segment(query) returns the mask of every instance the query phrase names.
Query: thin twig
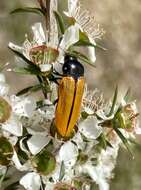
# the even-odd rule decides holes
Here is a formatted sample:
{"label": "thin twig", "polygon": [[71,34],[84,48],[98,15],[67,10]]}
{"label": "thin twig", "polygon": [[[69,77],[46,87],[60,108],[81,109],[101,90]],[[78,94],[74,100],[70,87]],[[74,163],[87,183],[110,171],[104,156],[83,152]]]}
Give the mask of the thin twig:
{"label": "thin twig", "polygon": [[2,186],[2,184],[7,174],[9,167],[6,167],[5,173],[4,173],[0,179],[0,189]]}
{"label": "thin twig", "polygon": [[46,0],[46,12],[45,16],[46,20],[46,27],[48,34],[48,42],[50,39],[50,6],[51,0]]}

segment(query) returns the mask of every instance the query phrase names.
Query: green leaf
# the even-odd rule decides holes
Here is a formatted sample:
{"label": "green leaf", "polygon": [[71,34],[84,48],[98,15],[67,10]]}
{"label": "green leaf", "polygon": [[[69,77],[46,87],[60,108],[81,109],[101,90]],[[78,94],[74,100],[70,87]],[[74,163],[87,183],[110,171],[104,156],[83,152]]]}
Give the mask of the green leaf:
{"label": "green leaf", "polygon": [[77,190],[82,190],[83,182],[82,180],[79,180],[79,178],[77,179],[78,178],[74,179],[74,185]]}
{"label": "green leaf", "polygon": [[28,65],[28,67],[16,67],[12,70],[15,72],[20,74],[33,75],[40,75],[41,74],[39,68],[34,65]]}
{"label": "green leaf", "polygon": [[35,92],[41,89],[43,87],[39,84],[33,86],[31,86],[23,89],[16,94],[18,96],[20,96],[27,93],[31,92]]}
{"label": "green leaf", "polygon": [[95,66],[89,58],[83,54],[77,51],[73,51],[69,52],[70,51],[66,52],[72,56],[74,56],[82,61],[87,64],[91,65],[92,67],[96,67]]}
{"label": "green leaf", "polygon": [[8,138],[2,137],[0,137],[0,165],[6,166],[9,165],[10,162],[13,155],[13,148],[11,144],[7,139]]}
{"label": "green leaf", "polygon": [[114,128],[115,131],[125,146],[129,153],[132,157],[133,158],[134,158],[133,154],[129,146],[128,139],[127,140],[118,128]]}
{"label": "green leaf", "polygon": [[59,177],[59,181],[61,181],[63,178],[65,174],[65,166],[63,161],[62,160],[61,165]]}
{"label": "green leaf", "polygon": [[117,121],[119,124],[119,128],[121,128],[125,129],[126,127],[125,118],[121,112],[118,112],[118,114],[116,114],[116,118],[114,118],[118,120]]}
{"label": "green leaf", "polygon": [[129,88],[126,93],[124,97],[125,102],[127,103],[130,99],[131,89]]}
{"label": "green leaf", "polygon": [[26,7],[22,8],[18,8],[10,12],[10,14],[21,13],[25,13],[23,12],[30,13],[34,13],[42,15],[45,15],[45,13],[42,9],[34,7],[35,8],[29,7]]}
{"label": "green leaf", "polygon": [[55,157],[49,152],[46,150],[44,150],[42,151],[35,156],[34,156],[32,160],[31,160],[32,162],[33,168],[34,166],[37,171],[38,172],[43,175],[48,175],[53,172],[54,168],[55,170],[56,162]]}
{"label": "green leaf", "polygon": [[79,33],[79,39],[80,37],[79,41],[74,44],[74,46],[90,46],[96,48],[102,49],[102,50],[106,51],[107,49],[96,43],[96,44],[91,43],[89,39],[85,33],[81,31]]}
{"label": "green leaf", "polygon": [[113,148],[112,144],[107,140],[106,141],[107,146],[111,147],[112,148]]}
{"label": "green leaf", "polygon": [[113,99],[112,104],[112,106],[108,115],[106,116],[109,117],[113,114],[115,107],[117,99],[118,91],[118,87],[116,87]]}
{"label": "green leaf", "polygon": [[102,49],[102,50],[106,51],[107,49],[97,44],[94,44],[88,41],[79,40],[78,42],[73,45],[76,46],[90,46],[96,48]]}
{"label": "green leaf", "polygon": [[138,141],[137,143],[133,138],[129,138],[128,141],[136,146],[136,148],[139,148],[137,149],[141,150],[141,145]]}
{"label": "green leaf", "polygon": [[89,42],[90,41],[79,40],[78,42],[73,45],[76,46],[90,46],[95,48],[96,46],[96,45]]}
{"label": "green leaf", "polygon": [[19,57],[27,63],[30,64],[34,64],[29,60],[20,52],[10,47],[7,47]]}
{"label": "green leaf", "polygon": [[10,105],[4,98],[0,97],[0,123],[4,123],[5,122],[9,119],[11,115],[12,109]]}
{"label": "green leaf", "polygon": [[97,141],[98,139],[99,143],[100,147],[102,147],[105,151],[107,147],[107,142],[106,138],[104,134],[102,134],[98,137]]}
{"label": "green leaf", "polygon": [[3,175],[0,175],[0,189],[2,187],[2,183],[6,181],[6,179],[7,181],[9,177],[7,177],[7,175],[9,167],[6,167],[4,173],[2,172],[1,174]]}
{"label": "green leaf", "polygon": [[107,51],[107,49],[99,44],[97,42],[95,47],[102,50]]}
{"label": "green leaf", "polygon": [[63,19],[63,18],[59,12],[58,11],[54,11],[54,16],[55,14],[56,21],[58,25],[58,29],[60,30],[61,34],[64,34],[65,30],[65,25]]}

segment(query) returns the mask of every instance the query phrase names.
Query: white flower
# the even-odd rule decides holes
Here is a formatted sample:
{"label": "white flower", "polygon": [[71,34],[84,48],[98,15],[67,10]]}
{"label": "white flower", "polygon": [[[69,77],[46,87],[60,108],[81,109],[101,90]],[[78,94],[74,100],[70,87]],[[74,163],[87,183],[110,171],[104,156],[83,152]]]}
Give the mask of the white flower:
{"label": "white flower", "polygon": [[44,42],[45,44],[46,39],[44,31],[41,23],[37,23],[32,26],[33,36],[34,34],[33,38],[33,42],[37,43],[37,45],[43,45]]}
{"label": "white flower", "polygon": [[103,108],[104,108],[104,101],[103,94],[100,93],[98,89],[96,89],[92,91],[93,90],[88,90],[87,86],[86,84],[85,89],[83,97],[83,102],[82,106],[84,111],[89,115],[92,115]]}
{"label": "white flower", "polygon": [[83,149],[85,146],[85,142],[84,142],[81,134],[79,133],[81,132],[77,132],[72,139],[72,141],[74,141],[77,145],[78,149],[83,150]]}
{"label": "white flower", "polygon": [[52,64],[53,66],[55,65],[54,63],[62,61],[64,56],[64,52],[72,45],[78,41],[79,41],[79,29],[78,25],[71,26],[66,30],[60,43],[58,47],[58,44],[54,43],[54,41],[53,38],[51,38],[53,41],[47,41],[47,38],[43,29],[41,23],[36,23],[32,26],[33,36],[33,40],[31,43],[27,38],[23,44],[23,47],[20,47],[10,42],[9,45],[10,48],[23,54],[28,60],[33,62],[35,64],[39,65],[41,71],[44,72],[50,71]]}
{"label": "white flower", "polygon": [[4,130],[2,132],[1,130],[1,135],[7,138],[10,143],[14,146],[15,146],[18,140],[18,136],[12,135],[10,134],[12,133],[7,132],[9,131]]}
{"label": "white flower", "polygon": [[97,184],[99,185],[99,189],[102,190],[109,190],[109,181],[112,177],[112,172],[115,166],[116,162],[116,160],[118,153],[119,146],[116,146],[113,148],[108,147],[106,150],[102,150],[100,154],[98,156],[98,161],[97,165],[94,166],[90,161],[86,162],[84,165],[78,166],[77,171],[80,174],[86,174],[90,176],[93,180]]}
{"label": "white flower", "polygon": [[69,141],[65,143],[61,146],[61,148],[59,152],[59,157],[60,161],[63,161],[66,167],[71,168],[76,162],[78,155],[78,150],[77,146],[72,143],[72,142]]}
{"label": "white flower", "polygon": [[100,29],[99,25],[95,22],[95,20],[94,16],[90,16],[92,15],[88,12],[90,11],[84,10],[82,12],[81,7],[81,6],[78,0],[68,0],[68,12],[64,12],[66,15],[67,16],[74,19],[74,21],[78,24],[80,29],[87,34],[88,38],[95,40],[97,38],[99,38],[100,39],[104,33],[103,29]]}
{"label": "white flower", "polygon": [[0,73],[0,82],[6,82],[5,77],[3,73]]}
{"label": "white flower", "polygon": [[43,64],[39,65],[41,72],[46,72],[50,70],[51,70],[52,66],[51,64]]}
{"label": "white flower", "polygon": [[22,124],[19,119],[19,118],[14,115],[12,116],[11,116],[9,120],[8,120],[4,123],[2,125],[2,129],[7,131],[12,134],[16,136],[22,136],[23,131]]}
{"label": "white flower", "polygon": [[26,128],[29,134],[34,135],[40,135],[45,136],[49,134],[50,133],[49,129],[50,123],[51,125],[52,120],[54,117],[55,108],[54,105],[50,105],[46,104],[48,105],[46,106],[41,110],[42,109],[35,110],[32,116],[32,117],[23,120],[23,124]]}
{"label": "white flower", "polygon": [[21,178],[20,183],[26,190],[40,190],[41,184],[40,175],[34,172],[29,172],[31,173],[28,173],[24,176]]}
{"label": "white flower", "polygon": [[[101,39],[104,33],[104,31],[102,28],[101,30],[99,26],[95,21],[95,20],[94,16],[91,16],[89,12],[90,11],[84,10],[86,11],[82,10],[84,11],[81,10],[81,6],[78,0],[68,0],[68,12],[64,12],[69,18],[73,20],[73,22],[77,24],[81,31],[84,32],[87,36],[90,42],[91,43],[96,46],[95,38],[96,39]],[[93,63],[96,61],[95,50],[95,48],[93,47],[88,47],[90,58]]]}
{"label": "white flower", "polygon": [[54,184],[50,182],[46,182],[45,185],[46,183],[45,190],[53,190],[55,185]]}
{"label": "white flower", "polygon": [[89,117],[80,123],[78,129],[79,127],[79,130],[83,135],[89,139],[94,139],[94,140],[98,138],[102,132],[103,131],[102,127],[98,125],[98,121],[96,117],[90,116]]}
{"label": "white flower", "polygon": [[8,94],[9,90],[9,86],[6,82],[4,74],[0,73],[0,96],[6,96]]}
{"label": "white flower", "polygon": [[99,166],[93,167],[95,166],[87,165],[82,169],[87,173],[88,173],[91,178],[99,185],[99,189],[102,190],[109,190],[109,184],[103,176],[103,174],[104,166],[103,168]]}
{"label": "white flower", "polygon": [[79,39],[79,27],[77,25],[73,25],[71,26],[66,30],[62,40],[60,44],[60,46],[63,50],[67,49],[66,50],[73,44],[76,43]]}
{"label": "white flower", "polygon": [[41,135],[35,135],[31,137],[27,142],[28,147],[30,151],[33,155],[36,155],[38,153],[50,142],[51,138],[50,137],[46,137]]}
{"label": "white flower", "polygon": [[21,97],[18,97],[14,95],[10,97],[13,111],[16,115],[21,116],[30,117],[32,116],[34,111],[36,108],[36,102],[35,98],[30,96],[24,97],[25,96]]}

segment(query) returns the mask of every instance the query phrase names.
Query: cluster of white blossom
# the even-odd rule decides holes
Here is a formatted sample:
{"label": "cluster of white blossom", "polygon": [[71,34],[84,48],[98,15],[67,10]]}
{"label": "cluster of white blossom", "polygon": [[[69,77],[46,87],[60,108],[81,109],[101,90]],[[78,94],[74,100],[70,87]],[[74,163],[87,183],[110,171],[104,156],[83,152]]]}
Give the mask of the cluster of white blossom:
{"label": "cluster of white blossom", "polygon": [[[114,101],[108,104],[104,104],[103,96],[95,90],[90,92],[86,87],[83,98],[81,111],[77,125],[77,129],[72,137],[68,139],[64,139],[52,134],[51,128],[55,115],[55,106],[54,102],[56,98],[57,84],[48,81],[52,92],[51,96],[47,96],[40,106],[38,100],[29,93],[19,96],[9,94],[9,86],[6,82],[4,74],[0,73],[0,166],[1,177],[3,176],[7,167],[13,166],[18,170],[25,173],[19,182],[25,189],[30,190],[88,190],[98,188],[101,190],[109,190],[109,181],[113,176],[113,170],[115,166],[118,153],[119,147],[126,139],[133,138],[135,134],[140,134],[141,130],[138,126],[136,115],[138,115],[135,102],[128,102],[124,99],[114,105]],[[70,25],[65,31],[62,38],[57,46],[52,37],[46,44],[47,35],[44,31],[41,23],[34,24],[32,28],[33,32],[33,41],[25,40],[22,47],[9,43],[9,47],[14,51],[24,56],[26,60],[39,66],[40,71],[45,75],[60,62],[64,59],[64,53],[74,44],[80,40],[80,31],[86,33],[92,43],[96,44],[94,36],[91,34],[92,30],[86,30],[86,25],[88,28],[92,20],[88,24],[89,17],[83,20],[83,13],[80,12],[80,7],[77,1],[68,0],[68,11],[64,14],[69,18],[73,18],[74,24]],[[94,47],[90,47],[92,61],[96,61]],[[17,64],[24,68],[26,64],[19,58]],[[101,33],[97,30],[96,36],[100,37]],[[47,55],[49,51],[52,55]],[[89,13],[85,12],[84,16]]]}

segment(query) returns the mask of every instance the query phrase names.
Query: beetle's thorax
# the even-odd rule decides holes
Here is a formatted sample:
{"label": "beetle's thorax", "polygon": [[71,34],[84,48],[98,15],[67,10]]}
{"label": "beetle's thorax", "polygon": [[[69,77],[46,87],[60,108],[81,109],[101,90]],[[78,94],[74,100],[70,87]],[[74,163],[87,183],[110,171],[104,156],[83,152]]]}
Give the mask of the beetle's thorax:
{"label": "beetle's thorax", "polygon": [[65,59],[63,67],[63,72],[64,76],[70,76],[76,79],[80,77],[84,76],[84,68],[82,64],[74,57],[70,56],[66,55],[68,56],[65,56]]}

